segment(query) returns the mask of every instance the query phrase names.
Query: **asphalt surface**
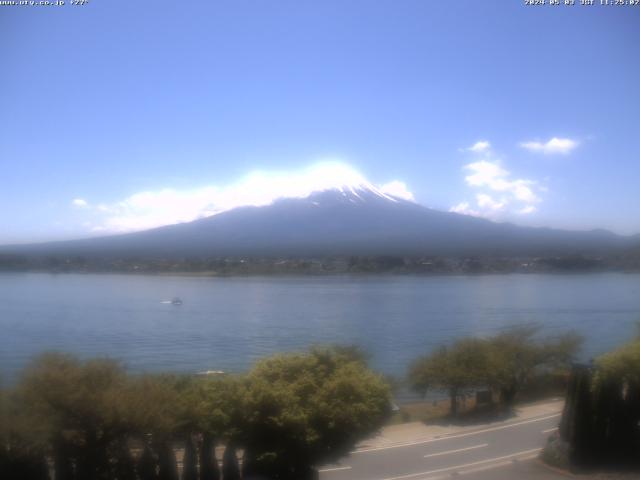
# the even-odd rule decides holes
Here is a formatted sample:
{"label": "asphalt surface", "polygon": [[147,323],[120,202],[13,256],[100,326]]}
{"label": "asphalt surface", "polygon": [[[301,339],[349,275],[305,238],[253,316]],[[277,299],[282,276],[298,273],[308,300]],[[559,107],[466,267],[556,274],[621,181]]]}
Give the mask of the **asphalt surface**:
{"label": "asphalt surface", "polygon": [[434,480],[462,476],[470,480],[512,479],[517,480],[567,478],[543,467],[536,460],[547,438],[556,428],[560,418],[560,413],[506,422],[451,435],[387,446],[367,448],[355,451],[335,465],[324,466],[320,470],[320,480]]}

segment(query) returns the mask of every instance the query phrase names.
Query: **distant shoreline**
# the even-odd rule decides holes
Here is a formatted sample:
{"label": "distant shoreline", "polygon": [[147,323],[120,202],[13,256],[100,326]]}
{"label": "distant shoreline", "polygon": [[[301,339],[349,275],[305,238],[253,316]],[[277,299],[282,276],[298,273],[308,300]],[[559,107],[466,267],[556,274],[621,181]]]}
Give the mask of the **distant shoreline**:
{"label": "distant shoreline", "polygon": [[481,256],[477,255],[439,256],[366,255],[311,257],[196,257],[190,258],[129,256],[123,257],[87,257],[79,255],[55,255],[45,256],[0,254],[0,271],[30,271],[46,273],[118,273],[160,275],[173,275],[197,277],[220,277],[262,275],[302,275],[317,276],[355,274],[442,275],[462,275],[528,273],[563,273],[640,272],[640,254],[628,253],[602,256],[581,254],[528,256]]}
{"label": "distant shoreline", "polygon": [[36,270],[0,270],[0,274],[37,274],[60,275],[116,275],[139,276],[172,277],[199,278],[227,278],[272,277],[369,277],[374,276],[378,277],[395,276],[418,277],[471,277],[513,275],[577,275],[626,274],[631,275],[640,274],[640,269],[611,270],[586,270],[582,271],[572,270],[530,271],[500,271],[478,272],[417,272],[395,271],[373,272],[323,272],[319,273],[305,272],[246,272],[226,273],[214,272],[164,271],[128,271],[106,270]]}

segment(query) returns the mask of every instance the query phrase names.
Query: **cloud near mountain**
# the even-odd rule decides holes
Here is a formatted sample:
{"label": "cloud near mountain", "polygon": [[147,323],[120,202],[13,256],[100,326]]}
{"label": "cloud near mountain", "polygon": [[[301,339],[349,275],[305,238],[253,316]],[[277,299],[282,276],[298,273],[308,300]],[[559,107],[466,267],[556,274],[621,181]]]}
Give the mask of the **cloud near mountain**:
{"label": "cloud near mountain", "polygon": [[488,141],[478,141],[473,146],[460,150],[473,153],[474,159],[463,167],[466,185],[474,192],[475,202],[465,200],[453,206],[448,210],[451,212],[487,218],[495,220],[503,220],[509,217],[530,214],[537,210],[537,205],[543,201],[541,195],[546,189],[533,179],[513,177],[515,176],[503,166],[503,161],[496,155]]}
{"label": "cloud near mountain", "polygon": [[264,172],[260,171],[253,172],[238,181],[227,185],[211,185],[185,190],[179,190],[171,188],[136,193],[120,201],[110,204],[101,203],[94,205],[83,200],[83,208],[91,211],[93,216],[90,229],[94,232],[107,233],[120,233],[143,230],[165,225],[187,222],[221,213],[242,206],[263,206],[271,204],[278,198],[305,198],[314,192],[338,188],[373,187],[384,194],[410,201],[414,201],[413,193],[409,191],[405,183],[397,180],[374,186],[359,172],[347,164],[337,161],[323,161],[297,171]]}

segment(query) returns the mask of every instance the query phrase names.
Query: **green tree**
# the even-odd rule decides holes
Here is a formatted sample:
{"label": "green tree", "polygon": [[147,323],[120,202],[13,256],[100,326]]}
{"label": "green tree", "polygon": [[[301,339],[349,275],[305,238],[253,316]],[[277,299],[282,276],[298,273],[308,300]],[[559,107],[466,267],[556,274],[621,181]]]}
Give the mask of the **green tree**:
{"label": "green tree", "polygon": [[200,386],[202,379],[191,376],[182,375],[173,377],[171,383],[171,387],[176,391],[176,396],[173,415],[176,421],[175,430],[173,433],[174,440],[178,441],[184,447],[183,452],[182,467],[182,480],[197,480],[198,475],[197,468],[198,459],[196,449],[194,442],[194,435],[201,432],[203,423],[202,419],[205,413],[202,408],[202,390]]}
{"label": "green tree", "polygon": [[429,355],[417,359],[411,366],[409,372],[409,381],[414,390],[424,394],[431,388],[448,392],[450,400],[450,412],[454,417],[458,412],[458,402],[460,397],[467,389],[486,386],[490,377],[489,350],[489,345],[486,340],[471,338],[465,338],[457,341],[448,347],[441,347]]}
{"label": "green tree", "polygon": [[[144,458],[147,463],[151,457],[156,459],[158,476],[159,480],[177,480],[178,476],[177,464],[174,449],[174,442],[179,438],[184,438],[184,432],[190,420],[188,410],[188,402],[180,397],[180,393],[187,388],[188,382],[181,377],[173,375],[145,375],[132,379],[129,394],[131,409],[137,413],[135,429],[132,433],[147,437],[147,446],[153,453],[150,457]],[[151,472],[150,467],[144,467]]]}
{"label": "green tree", "polygon": [[559,432],[561,441],[567,443],[550,442],[545,449],[544,456],[549,461],[571,466],[590,467],[610,466],[615,465],[617,469],[625,469],[629,467],[635,471],[640,464],[638,457],[638,447],[640,440],[640,339],[637,339],[597,358],[593,365],[576,365],[572,368],[567,395]]}
{"label": "green tree", "polygon": [[[359,346],[354,344],[337,344],[326,348],[338,358],[339,358],[343,361],[352,361],[357,362],[365,366],[367,366],[370,360],[371,356],[366,350]],[[320,352],[326,347],[319,346],[311,349]]]}
{"label": "green tree", "polygon": [[318,347],[305,354],[276,355],[259,362],[248,375],[246,391],[242,401],[245,417],[243,424],[242,441],[247,450],[247,459],[256,471],[276,479],[304,479],[313,477],[313,466],[319,463],[335,460],[349,451],[357,441],[377,430],[390,411],[390,397],[388,388],[383,379],[366,368],[360,358],[339,349]]}
{"label": "green tree", "polygon": [[96,359],[83,362],[72,356],[53,353],[39,356],[25,370],[16,394],[30,420],[40,425],[45,431],[52,449],[55,462],[56,478],[63,480],[71,475],[70,463],[74,463],[78,476],[88,479],[109,477],[110,468],[108,451],[127,434],[131,426],[132,416],[125,393],[127,380],[124,370],[118,362],[106,359]]}
{"label": "green tree", "polygon": [[0,394],[0,478],[8,480],[48,480],[49,476],[46,456],[48,452],[47,431],[29,416],[13,392],[2,390]]}
{"label": "green tree", "polygon": [[222,376],[205,377],[197,385],[198,391],[194,394],[198,399],[199,418],[200,422],[198,428],[202,435],[202,442],[200,452],[200,480],[216,480],[221,477],[217,459],[215,455],[216,442],[221,441],[227,444],[236,442],[239,438],[244,419],[244,413],[242,407],[242,401],[246,387],[244,379],[240,377],[226,375]]}
{"label": "green tree", "polygon": [[544,371],[551,371],[569,367],[580,348],[583,337],[573,332],[564,333],[554,338],[544,339],[537,338],[538,329],[534,327],[518,327],[500,334],[488,340],[490,358],[489,362],[490,368],[488,383],[499,391],[502,404],[508,408],[512,407],[517,394],[526,386],[533,376]]}
{"label": "green tree", "polygon": [[[0,398],[0,471],[3,479],[47,480],[46,455],[54,458],[55,480],[97,479],[140,480],[178,480],[175,448],[184,447],[182,479],[215,480],[221,477],[214,451],[217,442],[226,445],[223,473],[226,480],[240,477],[235,448],[245,449],[244,464],[246,472],[266,473],[274,478],[302,480],[313,477],[313,465],[336,459],[349,451],[358,440],[379,428],[390,409],[389,388],[382,378],[366,368],[366,354],[354,347],[318,347],[305,354],[277,355],[259,362],[248,376],[199,377],[178,375],[127,375],[120,363],[106,359],[82,360],[65,354],[45,354],[35,359],[25,371],[16,390]],[[130,447],[132,443],[143,446],[138,461],[134,462]]]}
{"label": "green tree", "polygon": [[619,348],[596,359],[594,380],[592,385],[593,407],[593,424],[592,437],[595,451],[604,458],[621,465],[635,465],[636,470],[640,464],[638,457],[638,445],[640,445],[640,338],[635,340]]}
{"label": "green tree", "polygon": [[632,385],[640,386],[640,338],[627,344],[611,352],[604,354],[596,359],[595,389],[600,384],[604,383],[608,378],[614,378],[622,382]]}

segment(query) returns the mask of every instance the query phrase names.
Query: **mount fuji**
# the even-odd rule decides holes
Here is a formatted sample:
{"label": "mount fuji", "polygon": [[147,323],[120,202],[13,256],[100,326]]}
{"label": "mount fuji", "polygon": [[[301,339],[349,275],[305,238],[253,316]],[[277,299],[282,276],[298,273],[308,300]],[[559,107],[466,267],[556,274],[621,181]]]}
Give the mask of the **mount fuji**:
{"label": "mount fuji", "polygon": [[120,258],[133,257],[152,258],[225,257],[308,257],[362,255],[398,255],[407,256],[430,255],[460,256],[464,255],[513,256],[600,254],[640,243],[639,237],[623,237],[604,230],[572,231],[517,226],[509,223],[498,223],[485,219],[427,208],[414,202],[385,193],[371,184],[364,182],[343,185],[314,192],[305,197],[281,198],[266,206],[240,206],[206,218],[132,233],[79,240],[1,247],[0,252],[39,255],[80,255],[89,257]]}

